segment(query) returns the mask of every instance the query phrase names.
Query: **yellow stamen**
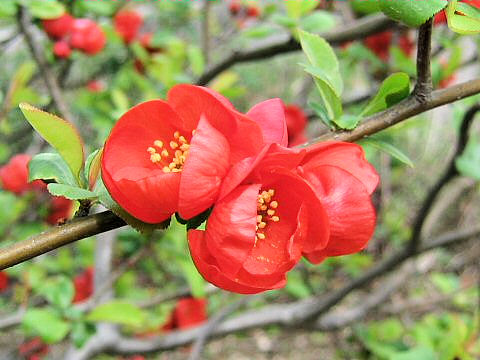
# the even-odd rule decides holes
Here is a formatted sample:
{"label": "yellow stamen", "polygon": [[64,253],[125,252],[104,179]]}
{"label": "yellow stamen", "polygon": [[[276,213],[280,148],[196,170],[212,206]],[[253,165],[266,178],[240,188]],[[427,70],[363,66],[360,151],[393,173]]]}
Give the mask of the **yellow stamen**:
{"label": "yellow stamen", "polygon": [[163,142],[160,140],[155,140],[154,143],[154,145],[160,148],[164,147],[163,146]]}

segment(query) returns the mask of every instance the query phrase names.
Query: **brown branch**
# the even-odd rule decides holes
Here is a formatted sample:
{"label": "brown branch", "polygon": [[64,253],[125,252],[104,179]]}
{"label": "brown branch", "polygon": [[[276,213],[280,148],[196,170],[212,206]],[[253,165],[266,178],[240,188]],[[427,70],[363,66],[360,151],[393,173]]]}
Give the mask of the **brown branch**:
{"label": "brown branch", "polygon": [[75,241],[120,227],[126,225],[124,221],[109,211],[106,211],[101,213],[73,220],[67,224],[52,228],[40,234],[0,250],[0,270],[10,267]]}
{"label": "brown branch", "polygon": [[69,107],[63,97],[62,92],[55,76],[48,64],[43,53],[43,49],[40,43],[39,43],[34,39],[34,35],[31,29],[31,19],[26,10],[22,6],[19,9],[17,21],[21,32],[24,36],[33,58],[37,64],[41,75],[56,107],[64,119],[75,124],[75,119],[72,114]]}
{"label": "brown branch", "polygon": [[[236,64],[246,62],[271,58],[273,56],[296,51],[301,49],[300,45],[293,37],[289,37],[286,41],[279,42],[263,47],[242,51],[236,51],[222,61],[206,71],[196,82],[197,85],[205,85],[222,72]],[[359,39],[395,26],[395,22],[388,18],[382,14],[376,14],[359,19],[349,24],[342,25],[342,30],[337,29],[320,35],[332,45],[338,45],[348,41]]]}
{"label": "brown branch", "polygon": [[417,99],[422,103],[427,101],[431,93],[433,88],[430,65],[431,51],[431,44],[433,17],[424,24],[420,26],[419,30],[417,50],[417,82],[413,93],[414,93]]}
{"label": "brown branch", "polygon": [[[366,118],[364,122],[352,131],[346,131],[330,132],[319,137],[309,143],[314,143],[331,140],[347,141],[352,142],[385,129],[422,112],[480,93],[480,79],[476,79],[441,90],[433,91],[427,103],[421,103],[413,96],[384,111]],[[74,241],[125,225],[123,221],[110,212],[80,218],[71,223],[60,226],[24,241],[0,250],[0,270],[4,269]],[[97,216],[102,216],[100,220]]]}
{"label": "brown branch", "polygon": [[210,15],[211,11],[210,0],[203,0],[202,17],[201,27],[201,31],[202,51],[205,62],[208,67],[209,62],[210,48]]}

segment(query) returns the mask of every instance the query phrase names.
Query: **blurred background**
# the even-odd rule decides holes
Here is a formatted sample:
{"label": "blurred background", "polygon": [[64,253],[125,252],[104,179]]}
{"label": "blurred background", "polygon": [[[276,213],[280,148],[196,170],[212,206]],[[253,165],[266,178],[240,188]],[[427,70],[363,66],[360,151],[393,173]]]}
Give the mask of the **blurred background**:
{"label": "blurred background", "polygon": [[[446,169],[455,150],[460,125],[466,111],[479,100],[478,95],[417,116],[360,142],[382,178],[374,197],[378,220],[375,235],[363,253],[329,259],[316,267],[303,260],[290,272],[286,288],[246,297],[220,290],[202,280],[189,255],[184,229],[174,221],[168,230],[145,236],[127,227],[80,241],[0,272],[0,359],[136,359],[313,359],[460,360],[480,359],[480,262],[479,222],[480,208],[480,123],[473,123],[466,149],[455,161],[458,176],[443,186],[424,223],[421,237],[432,242],[452,233],[477,229],[472,235],[425,252],[351,293],[325,314],[300,324],[286,321],[261,323],[265,312],[255,313],[269,305],[288,306],[306,299],[331,295],[401,248],[408,241],[425,197]],[[279,96],[288,105],[289,145],[298,145],[330,131],[331,124],[324,120],[312,77],[298,65],[307,61],[297,45],[275,48],[277,44],[295,44],[296,28],[319,34],[336,34],[355,20],[378,16],[374,1],[226,1],[1,0],[0,13],[0,249],[70,219],[78,206],[74,202],[48,194],[43,183],[28,183],[28,160],[38,153],[52,151],[24,118],[17,104],[24,101],[63,117],[79,128],[88,154],[100,148],[118,118],[131,107],[148,99],[164,98],[169,88],[178,83],[202,83],[225,95],[243,113],[260,101]],[[415,81],[416,30],[391,22],[373,35],[358,33],[349,41],[334,44],[344,82],[343,104],[346,112],[358,115],[378,90],[383,79],[399,70]],[[432,77],[436,90],[478,77],[478,36],[461,36],[449,30],[441,13],[435,17],[432,50]],[[215,338],[198,342],[198,334],[190,331],[210,320],[221,323],[225,316],[229,321]],[[232,62],[219,71],[217,66],[233,54],[250,53],[258,49],[271,50],[251,61]],[[121,335],[124,346],[111,348],[104,341],[113,332]],[[136,341],[145,341],[150,347],[140,347]]]}

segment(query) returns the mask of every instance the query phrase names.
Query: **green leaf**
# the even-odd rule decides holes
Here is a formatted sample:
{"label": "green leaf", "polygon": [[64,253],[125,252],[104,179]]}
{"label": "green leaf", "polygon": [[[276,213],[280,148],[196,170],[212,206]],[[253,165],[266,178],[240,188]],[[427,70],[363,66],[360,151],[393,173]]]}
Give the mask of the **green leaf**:
{"label": "green leaf", "polygon": [[316,35],[299,30],[300,41],[303,50],[312,66],[307,66],[306,71],[312,74],[330,119],[339,119],[342,113],[342,106],[340,97],[343,89],[343,83],[340,72],[337,58],[333,50],[327,42],[322,38]]}
{"label": "green leaf", "polygon": [[70,306],[75,292],[73,284],[71,280],[64,276],[59,276],[52,279],[48,279],[39,289],[39,293],[45,297],[51,304],[61,309],[65,309]]}
{"label": "green leaf", "polygon": [[393,19],[402,22],[411,27],[417,27],[423,24],[434,15],[447,6],[447,1],[443,0],[379,0],[380,9],[388,16]]}
{"label": "green leaf", "polygon": [[130,303],[119,300],[116,300],[100,305],[93,310],[86,316],[86,320],[94,322],[107,322],[137,327],[141,327],[147,320],[147,314],[140,308]]}
{"label": "green leaf", "polygon": [[78,10],[85,12],[90,12],[96,15],[105,16],[111,16],[115,12],[117,3],[114,1],[74,1],[74,5],[78,7]]}
{"label": "green leaf", "polygon": [[300,20],[299,27],[303,30],[309,32],[324,32],[328,31],[332,29],[336,26],[337,22],[336,18],[329,12],[325,11],[316,11],[311,14],[306,16]]}
{"label": "green leaf", "polygon": [[417,346],[407,351],[403,351],[392,355],[388,360],[420,360],[418,359],[425,360],[437,360],[437,356],[433,350],[427,347]]}
{"label": "green leaf", "polygon": [[471,5],[467,3],[461,2],[457,2],[455,11],[463,14],[464,15],[474,19],[480,20],[480,9]]}
{"label": "green leaf", "polygon": [[311,291],[305,283],[299,271],[290,271],[287,276],[288,280],[285,289],[287,292],[296,298],[299,299],[305,298],[311,295]]}
{"label": "green leaf", "polygon": [[85,189],[69,185],[52,183],[47,186],[48,190],[52,195],[57,196],[62,196],[66,198],[71,200],[94,199],[98,197],[96,193]]}
{"label": "green leaf", "polygon": [[272,16],[271,20],[275,23],[282,26],[289,28],[293,28],[297,26],[297,20],[285,15],[276,13]]}
{"label": "green leaf", "polygon": [[55,0],[47,0],[49,1],[41,0],[30,0],[25,4],[33,16],[42,19],[52,19],[57,18],[61,16],[65,13],[65,9],[64,5]]}
{"label": "green leaf", "polygon": [[103,151],[103,147],[102,149],[98,149],[91,153],[87,158],[85,165],[85,171],[84,175],[89,185],[89,189],[93,189],[100,174],[101,168],[101,160]]}
{"label": "green leaf", "polygon": [[480,180],[480,139],[476,137],[472,137],[468,142],[466,148],[459,158],[456,159],[455,164],[458,171],[464,176],[470,177],[477,180]]}
{"label": "green leaf", "polygon": [[409,76],[405,73],[395,73],[391,75],[383,81],[378,92],[362,112],[361,115],[366,116],[382,111],[399,102],[408,96],[410,91],[410,83]]}
{"label": "green leaf", "polygon": [[[467,10],[466,13],[473,15],[473,17],[466,15],[457,15],[456,12],[458,9],[459,3],[455,0],[451,0],[448,4],[446,11],[448,25],[451,30],[460,34],[475,34],[480,33],[480,21],[472,11]],[[467,9],[463,7],[463,12]]]}
{"label": "green leaf", "polygon": [[252,27],[242,32],[242,36],[250,38],[257,38],[255,39],[263,38],[267,37],[278,32],[278,27],[273,26],[268,24],[263,24],[253,27]]}
{"label": "green leaf", "polygon": [[391,144],[374,137],[370,137],[363,140],[362,142],[387,153],[401,162],[411,167],[414,167],[413,163],[406,154],[405,154],[398,148]]}
{"label": "green leaf", "polygon": [[285,4],[288,16],[294,19],[298,19],[312,11],[319,4],[319,0],[296,0],[294,1],[285,1]]}
{"label": "green leaf", "polygon": [[310,101],[308,105],[315,113],[319,118],[327,127],[331,129],[335,129],[336,128],[334,123],[333,122],[328,116],[327,110],[324,105],[316,102]]}
{"label": "green leaf", "polygon": [[203,73],[205,66],[205,60],[201,50],[198,46],[196,46],[190,45],[187,51],[187,56],[191,66],[192,71],[194,75],[199,76]]}
{"label": "green leaf", "polygon": [[379,1],[377,0],[349,0],[349,4],[350,3],[352,8],[356,13],[363,14],[368,14],[375,13],[380,11]]}
{"label": "green leaf", "polygon": [[338,127],[342,129],[351,130],[355,128],[361,120],[361,116],[354,115],[348,114],[344,114],[339,118],[333,121]]}
{"label": "green leaf", "polygon": [[4,0],[0,1],[0,18],[9,18],[14,17],[17,11],[17,7],[16,0]]}
{"label": "green leaf", "polygon": [[34,156],[28,164],[29,170],[29,181],[40,179],[45,180],[54,180],[56,183],[74,186],[78,186],[78,183],[68,166],[59,154],[53,153],[42,153]]}
{"label": "green leaf", "polygon": [[81,184],[80,175],[81,170],[83,167],[84,157],[83,142],[78,132],[73,125],[64,120],[59,117],[36,108],[26,103],[21,103],[19,106],[26,118],[32,126],[50,145],[56,149],[68,165],[77,179]]}
{"label": "green leaf", "polygon": [[51,344],[56,343],[64,339],[70,330],[71,324],[60,318],[58,314],[48,309],[28,309],[22,321],[22,326],[28,334],[41,337],[45,342]]}
{"label": "green leaf", "polygon": [[152,224],[146,223],[134,217],[128,213],[117,203],[113,200],[100,177],[96,187],[95,192],[99,200],[103,205],[125,221],[129,225],[136,230],[144,234],[148,234],[152,232],[157,229],[163,229],[167,228],[169,224],[169,220],[162,223],[156,224]]}

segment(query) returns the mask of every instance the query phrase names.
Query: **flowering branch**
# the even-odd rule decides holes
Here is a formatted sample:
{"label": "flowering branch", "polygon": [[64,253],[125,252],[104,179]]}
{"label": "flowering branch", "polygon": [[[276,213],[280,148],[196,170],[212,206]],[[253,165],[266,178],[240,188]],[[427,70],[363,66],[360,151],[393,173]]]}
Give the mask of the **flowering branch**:
{"label": "flowering branch", "polygon": [[[246,62],[270,58],[275,55],[301,50],[300,44],[294,37],[290,37],[286,40],[262,47],[244,51],[236,51],[219,63],[207,70],[196,82],[197,85],[206,85],[219,74],[236,64]],[[342,30],[335,30],[321,35],[324,39],[332,45],[338,45],[344,42],[359,39],[385,30],[394,26],[395,22],[388,18],[382,14],[376,14],[359,19],[349,24],[343,26]]]}

